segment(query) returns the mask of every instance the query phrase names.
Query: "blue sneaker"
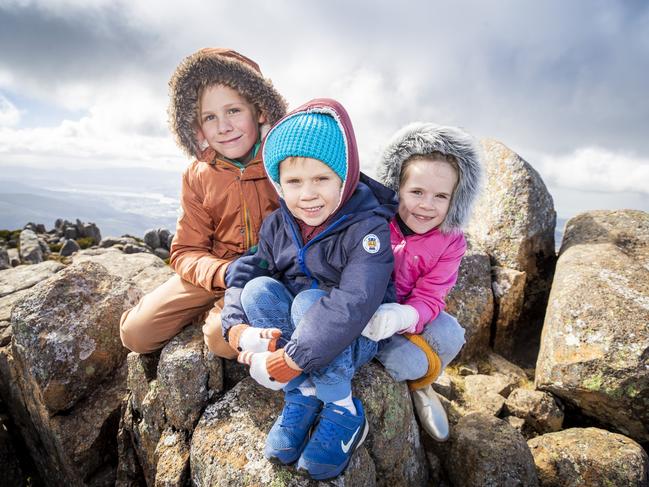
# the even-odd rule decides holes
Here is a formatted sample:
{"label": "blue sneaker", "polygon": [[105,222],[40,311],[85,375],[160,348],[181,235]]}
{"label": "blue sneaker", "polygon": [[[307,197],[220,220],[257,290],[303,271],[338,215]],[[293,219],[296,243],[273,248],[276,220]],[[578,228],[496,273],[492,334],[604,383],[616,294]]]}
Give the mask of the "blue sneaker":
{"label": "blue sneaker", "polygon": [[352,415],[350,411],[332,403],[327,403],[321,413],[316,427],[307,445],[299,459],[297,466],[298,470],[306,470],[313,479],[322,480],[335,477],[342,473],[348,464],[354,451],[363,443],[369,429],[361,402],[356,398],[352,398],[357,411],[357,416]]}
{"label": "blue sneaker", "polygon": [[285,393],[285,404],[282,412],[273,425],[267,437],[264,454],[267,459],[273,462],[279,462],[283,464],[290,464],[296,461],[302,452],[308,440],[308,434],[320,411],[323,403],[314,396],[304,396],[297,388]]}

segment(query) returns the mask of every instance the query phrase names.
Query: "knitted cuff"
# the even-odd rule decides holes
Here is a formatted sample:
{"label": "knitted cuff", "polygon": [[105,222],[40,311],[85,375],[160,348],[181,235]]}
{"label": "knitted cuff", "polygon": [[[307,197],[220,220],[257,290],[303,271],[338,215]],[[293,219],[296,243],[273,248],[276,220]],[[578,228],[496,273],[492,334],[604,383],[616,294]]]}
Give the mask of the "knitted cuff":
{"label": "knitted cuff", "polygon": [[242,350],[239,345],[240,338],[243,331],[250,326],[246,324],[239,324],[230,328],[228,335],[228,342],[231,348],[237,352],[241,352]]}
{"label": "knitted cuff", "polygon": [[404,336],[414,344],[423,350],[428,360],[428,370],[424,376],[416,380],[408,381],[409,390],[414,390],[421,389],[433,383],[441,373],[442,365],[441,360],[438,355],[430,346],[421,335],[404,334]]}
{"label": "knitted cuff", "polygon": [[300,375],[301,372],[288,366],[284,357],[285,353],[284,348],[270,354],[267,358],[266,363],[266,367],[271,380],[274,380],[282,383],[286,383]]}

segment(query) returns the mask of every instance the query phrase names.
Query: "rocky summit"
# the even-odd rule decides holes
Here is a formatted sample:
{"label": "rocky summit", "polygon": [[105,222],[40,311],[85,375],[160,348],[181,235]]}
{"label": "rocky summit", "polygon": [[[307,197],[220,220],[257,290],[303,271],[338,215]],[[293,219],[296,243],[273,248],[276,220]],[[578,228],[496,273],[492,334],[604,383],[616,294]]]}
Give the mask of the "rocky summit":
{"label": "rocky summit", "polygon": [[[482,141],[489,184],[476,207],[468,234],[469,248],[462,262],[457,283],[447,299],[447,308],[466,329],[466,346],[433,385],[448,415],[451,431],[448,441],[437,443],[420,428],[406,384],[395,382],[377,361],[365,365],[354,379],[353,389],[364,405],[371,431],[342,476],[321,484],[335,486],[649,486],[649,415],[649,214],[638,211],[592,211],[568,220],[558,256],[554,250],[555,215],[552,200],[539,174],[524,160],[499,141]],[[212,356],[204,344],[199,318],[157,352],[145,355],[130,353],[120,344],[119,323],[121,313],[174,274],[166,263],[173,235],[166,229],[152,229],[143,236],[102,237],[95,224],[57,220],[52,230],[35,223],[0,234],[0,459],[3,485],[94,486],[306,486],[318,484],[289,467],[268,463],[262,454],[266,436],[282,407],[282,394],[264,389],[252,380],[244,366]]]}

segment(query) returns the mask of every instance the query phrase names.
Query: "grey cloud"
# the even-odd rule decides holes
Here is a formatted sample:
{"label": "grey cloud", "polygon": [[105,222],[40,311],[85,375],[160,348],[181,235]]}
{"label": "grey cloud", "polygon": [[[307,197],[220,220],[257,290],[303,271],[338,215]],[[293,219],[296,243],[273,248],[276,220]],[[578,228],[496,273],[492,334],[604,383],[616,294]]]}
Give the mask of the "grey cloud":
{"label": "grey cloud", "polygon": [[[254,58],[290,100],[292,87],[311,85],[307,73],[298,79],[287,79],[283,71],[303,59],[318,59],[325,66],[341,58],[349,70],[366,69],[383,74],[387,98],[375,100],[376,105],[388,104],[389,111],[367,110],[388,114],[376,124],[393,129],[413,120],[426,118],[445,123],[462,124],[477,135],[497,137],[512,146],[548,153],[566,153],[577,147],[592,145],[644,154],[649,153],[649,101],[645,87],[649,66],[649,6],[643,1],[612,2],[604,0],[549,1],[545,2],[506,0],[487,2],[480,0],[449,3],[421,1],[397,4],[385,0],[354,2],[335,0],[328,2],[282,2],[266,5],[261,1],[252,13],[247,5],[231,2],[201,6],[200,16],[190,14],[195,5],[178,5],[178,19],[166,12],[165,22],[151,22],[159,12],[152,8],[149,18],[135,18],[126,4],[95,10],[81,8],[54,16],[39,8],[0,8],[0,42],[3,48],[0,65],[34,83],[71,83],[80,78],[107,85],[114,76],[139,76],[153,91],[164,93],[170,73],[183,56],[205,45],[228,45]],[[407,105],[394,94],[402,78],[416,79],[419,87]],[[328,73],[332,80],[350,73]]]}
{"label": "grey cloud", "polygon": [[111,78],[134,69],[152,69],[149,59],[157,41],[157,34],[141,30],[130,24],[120,9],[116,7],[101,9],[78,9],[55,14],[34,6],[24,7],[0,7],[0,43],[3,47],[0,67],[10,70],[17,79],[37,83],[65,84],[71,82],[98,81],[109,82]]}
{"label": "grey cloud", "polygon": [[497,136],[517,145],[553,152],[564,152],[581,145],[597,145],[614,150],[649,151],[649,109],[645,86],[649,67],[649,6],[641,2],[465,2],[449,4],[426,2],[401,4],[374,2],[369,9],[367,4],[347,3],[344,8],[337,2],[317,5],[315,12],[307,12],[303,5],[301,15],[314,20],[290,27],[281,46],[283,53],[276,58],[308,55],[311,40],[328,36],[328,45],[321,41],[312,43],[314,49],[328,48],[330,52],[312,52],[317,56],[348,56],[352,66],[364,66],[382,73],[388,81],[403,76],[419,77],[423,83],[415,107],[400,107],[397,100],[377,100],[376,103],[394,103],[396,112],[394,119],[405,124],[412,115],[439,116],[451,114],[453,119],[441,122],[460,123],[483,135]]}

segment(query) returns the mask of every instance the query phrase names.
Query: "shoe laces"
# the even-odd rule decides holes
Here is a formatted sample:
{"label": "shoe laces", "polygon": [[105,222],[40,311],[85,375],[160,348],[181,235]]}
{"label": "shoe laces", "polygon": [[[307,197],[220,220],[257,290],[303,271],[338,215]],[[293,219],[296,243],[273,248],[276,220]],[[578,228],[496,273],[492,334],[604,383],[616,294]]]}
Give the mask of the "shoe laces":
{"label": "shoe laces", "polygon": [[336,435],[336,425],[334,422],[323,416],[322,415],[315,430],[314,435],[311,440],[312,441],[321,445],[326,449],[330,446],[332,442]]}
{"label": "shoe laces", "polygon": [[305,414],[304,407],[300,407],[300,405],[292,403],[288,403],[283,412],[281,426],[292,426],[300,422],[302,418]]}

